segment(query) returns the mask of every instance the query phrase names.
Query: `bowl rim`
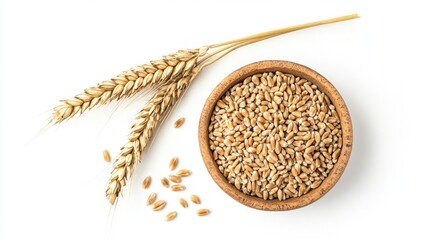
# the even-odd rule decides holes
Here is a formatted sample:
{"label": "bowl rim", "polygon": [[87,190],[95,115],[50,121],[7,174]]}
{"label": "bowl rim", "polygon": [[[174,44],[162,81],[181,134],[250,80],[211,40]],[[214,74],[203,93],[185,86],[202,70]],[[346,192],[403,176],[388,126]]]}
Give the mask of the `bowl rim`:
{"label": "bowl rim", "polygon": [[[223,79],[213,90],[205,102],[200,118],[199,124],[198,135],[200,149],[203,160],[210,175],[215,182],[224,192],[237,201],[245,205],[256,209],[273,211],[290,210],[305,206],[319,199],[329,191],[336,183],[342,175],[347,164],[352,150],[353,134],[352,124],[348,109],[342,97],[335,87],[324,77],[317,72],[307,67],[297,63],[281,60],[266,60],[249,64],[236,70]],[[338,113],[341,124],[343,142],[340,157],[329,174],[319,187],[302,196],[281,201],[277,199],[267,200],[245,194],[228,182],[218,169],[217,163],[213,160],[213,156],[209,146],[208,137],[209,133],[208,128],[211,116],[217,101],[234,85],[240,82],[249,76],[263,72],[274,72],[279,71],[286,74],[291,74],[308,80],[314,84],[330,98]]]}

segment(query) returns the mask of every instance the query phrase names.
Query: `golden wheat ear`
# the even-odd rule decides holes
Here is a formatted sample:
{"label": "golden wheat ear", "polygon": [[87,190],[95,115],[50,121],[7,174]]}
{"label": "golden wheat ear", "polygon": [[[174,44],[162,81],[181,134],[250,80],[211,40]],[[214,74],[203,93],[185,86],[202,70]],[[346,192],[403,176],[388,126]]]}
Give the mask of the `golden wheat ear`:
{"label": "golden wheat ear", "polygon": [[62,103],[54,108],[51,118],[51,123],[59,123],[69,119],[77,114],[81,114],[99,105],[108,103],[113,100],[118,100],[124,98],[128,98],[141,91],[147,88],[154,88],[171,80],[184,76],[190,75],[198,60],[208,50],[202,49],[194,49],[192,50],[181,50],[145,64],[132,68],[108,80],[101,82],[95,86],[87,88],[82,93],[78,94],[72,98],[60,101]]}
{"label": "golden wheat ear", "polygon": [[121,149],[121,151],[118,156],[113,165],[113,169],[109,180],[106,192],[106,196],[111,204],[114,204],[116,200],[119,196],[123,187],[127,184],[127,181],[131,176],[136,162],[141,161],[141,157],[152,137],[153,132],[161,121],[180,98],[196,75],[196,71],[194,68],[194,73],[188,76],[167,83],[160,87],[157,91],[137,115],[135,122],[131,129],[127,142]]}

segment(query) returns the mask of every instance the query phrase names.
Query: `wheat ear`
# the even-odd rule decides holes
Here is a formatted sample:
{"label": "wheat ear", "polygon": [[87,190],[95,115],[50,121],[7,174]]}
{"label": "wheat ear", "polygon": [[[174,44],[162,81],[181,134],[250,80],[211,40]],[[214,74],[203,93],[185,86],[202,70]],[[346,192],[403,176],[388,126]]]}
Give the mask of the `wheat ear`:
{"label": "wheat ear", "polygon": [[103,81],[96,86],[85,89],[83,93],[77,95],[70,99],[62,100],[60,105],[56,106],[53,110],[51,121],[56,124],[71,118],[77,114],[81,114],[90,109],[100,104],[104,104],[113,100],[130,97],[136,93],[148,87],[154,87],[176,78],[184,76],[190,75],[192,70],[196,65],[199,57],[203,56],[207,52],[207,48],[199,48],[191,50],[181,50],[175,53],[163,57],[157,60],[150,61],[148,64],[144,64],[130,69],[109,80]]}
{"label": "wheat ear", "polygon": [[196,75],[199,68],[194,68],[192,74],[167,83],[160,87],[150,100],[146,104],[142,110],[136,115],[136,123],[132,126],[128,141],[122,148],[119,155],[113,165],[113,169],[108,183],[108,187],[106,191],[106,195],[110,203],[114,204],[122,189],[126,185],[126,181],[131,177],[135,163],[141,160],[141,156],[150,140],[157,125],[182,95]]}

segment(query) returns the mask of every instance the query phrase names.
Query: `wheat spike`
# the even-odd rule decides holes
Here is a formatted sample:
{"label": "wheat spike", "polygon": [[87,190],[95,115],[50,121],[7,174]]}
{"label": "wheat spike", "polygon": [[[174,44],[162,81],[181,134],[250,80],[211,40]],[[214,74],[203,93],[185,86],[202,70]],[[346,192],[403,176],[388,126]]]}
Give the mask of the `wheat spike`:
{"label": "wheat spike", "polygon": [[128,138],[128,142],[123,146],[119,155],[113,165],[113,169],[108,184],[106,195],[110,203],[114,204],[127,180],[131,177],[135,163],[141,160],[141,156],[150,140],[154,130],[158,124],[166,114],[178,100],[180,98],[196,75],[199,69],[194,67],[192,74],[170,82],[160,87],[154,95],[137,115],[135,124],[131,127],[131,132]]}
{"label": "wheat spike", "polygon": [[150,62],[130,69],[109,80],[103,81],[96,86],[85,89],[83,93],[77,95],[73,98],[61,101],[61,104],[54,108],[51,120],[54,123],[59,123],[71,118],[77,114],[81,114],[90,109],[100,104],[104,104],[113,100],[130,97],[145,88],[157,86],[171,80],[190,75],[193,69],[197,64],[198,59],[208,51],[207,47],[190,50],[181,50],[175,53],[163,57],[157,60],[150,61]]}

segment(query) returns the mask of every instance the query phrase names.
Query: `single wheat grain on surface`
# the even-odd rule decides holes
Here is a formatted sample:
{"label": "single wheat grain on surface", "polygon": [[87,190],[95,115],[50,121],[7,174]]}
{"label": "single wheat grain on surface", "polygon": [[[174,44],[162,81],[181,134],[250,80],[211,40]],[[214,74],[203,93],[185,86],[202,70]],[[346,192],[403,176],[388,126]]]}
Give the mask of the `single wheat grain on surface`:
{"label": "single wheat grain on surface", "polygon": [[197,211],[197,215],[200,216],[205,216],[209,214],[211,212],[207,209],[200,209]]}
{"label": "single wheat grain on surface", "polygon": [[111,157],[109,152],[106,148],[103,152],[103,157],[106,162],[110,162],[111,161]]}
{"label": "single wheat grain on surface", "polygon": [[226,92],[216,104],[209,127],[209,145],[219,169],[223,176],[240,191],[246,194],[264,199],[276,199],[283,200],[301,196],[320,186],[338,160],[342,145],[342,132],[338,113],[327,95],[319,90],[317,86],[306,79],[279,72],[268,72],[256,74],[235,85]]}
{"label": "single wheat grain on surface", "polygon": [[178,158],[176,157],[174,157],[170,160],[169,165],[170,170],[175,170],[179,162]]}
{"label": "single wheat grain on surface", "polygon": [[160,201],[155,202],[153,205],[152,209],[155,211],[159,211],[163,209],[166,205],[166,201],[162,200],[158,200]]}
{"label": "single wheat grain on surface", "polygon": [[177,212],[175,211],[168,213],[165,218],[166,221],[170,221],[176,218],[177,214]]}
{"label": "single wheat grain on surface", "polygon": [[145,189],[146,189],[150,186],[151,182],[151,176],[147,176],[143,181],[142,183],[142,187]]}
{"label": "single wheat grain on surface", "polygon": [[193,203],[198,204],[200,204],[201,203],[200,198],[196,195],[191,195],[190,199]]}
{"label": "single wheat grain on surface", "polygon": [[147,205],[151,205],[152,204],[156,201],[157,195],[156,193],[151,193],[148,198],[147,201]]}
{"label": "single wheat grain on surface", "polygon": [[185,199],[181,198],[180,197],[179,202],[183,208],[187,208],[188,207],[188,203]]}
{"label": "single wheat grain on surface", "polygon": [[174,128],[178,128],[182,126],[185,121],[185,117],[184,119],[183,117],[178,119],[174,122]]}
{"label": "single wheat grain on surface", "polygon": [[165,177],[164,176],[161,180],[161,184],[165,187],[168,188],[170,184],[169,183],[168,179]]}
{"label": "single wheat grain on surface", "polygon": [[182,182],[182,178],[180,176],[174,175],[169,175],[169,180],[175,183],[180,183]]}
{"label": "single wheat grain on surface", "polygon": [[183,185],[179,184],[175,184],[171,186],[171,190],[176,192],[179,191],[183,191],[187,188]]}
{"label": "single wheat grain on surface", "polygon": [[191,175],[191,171],[186,169],[181,169],[183,170],[179,170],[176,174],[178,176],[183,177],[187,177],[187,176]]}

